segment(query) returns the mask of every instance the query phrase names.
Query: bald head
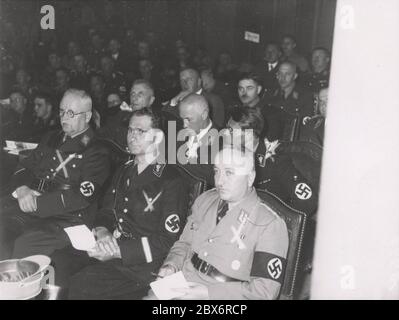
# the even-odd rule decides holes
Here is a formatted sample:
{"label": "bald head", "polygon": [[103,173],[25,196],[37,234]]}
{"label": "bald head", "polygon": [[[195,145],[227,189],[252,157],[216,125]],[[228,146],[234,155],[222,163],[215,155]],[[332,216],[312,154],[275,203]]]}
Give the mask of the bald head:
{"label": "bald head", "polygon": [[179,106],[179,110],[180,116],[184,123],[184,127],[194,130],[197,133],[202,129],[206,127],[209,123],[209,107],[207,101],[203,96],[192,93],[187,96],[180,102]]}
{"label": "bald head", "polygon": [[202,84],[201,79],[199,74],[196,70],[187,68],[189,69],[185,69],[180,72],[180,81],[181,89],[184,91],[188,91],[194,93],[200,90]]}
{"label": "bald head", "polygon": [[281,64],[277,73],[277,79],[281,88],[281,89],[286,90],[295,86],[295,81],[298,75],[297,74],[297,68],[295,64],[291,62],[285,62]]}

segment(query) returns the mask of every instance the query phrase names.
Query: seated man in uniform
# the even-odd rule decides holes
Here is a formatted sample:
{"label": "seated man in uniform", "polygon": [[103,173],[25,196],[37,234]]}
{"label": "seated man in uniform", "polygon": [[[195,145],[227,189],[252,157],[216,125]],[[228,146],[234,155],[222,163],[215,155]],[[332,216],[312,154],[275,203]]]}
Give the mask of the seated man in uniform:
{"label": "seated man in uniform", "polygon": [[129,126],[127,137],[129,150],[134,155],[134,159],[128,161],[117,170],[110,188],[104,197],[103,206],[97,216],[94,231],[97,241],[94,250],[87,252],[75,250],[71,248],[57,252],[52,256],[59,285],[66,285],[70,274],[69,299],[134,299],[140,297],[142,290],[155,278],[152,273],[158,270],[171,247],[181,232],[186,219],[188,194],[185,186],[177,171],[170,165],[157,162],[164,134],[159,129],[159,121],[149,108],[133,111]]}
{"label": "seated man in uniform", "polygon": [[93,130],[89,126],[92,110],[92,101],[85,91],[70,89],[65,92],[60,105],[60,119],[63,130],[53,131],[43,137],[37,148],[27,158],[22,159],[11,180],[13,194],[2,200],[0,216],[0,233],[3,237],[0,242],[5,247],[3,253],[7,255],[7,247],[12,245],[15,239],[13,258],[20,258],[35,254],[42,254],[49,255],[56,249],[62,248],[70,244],[69,238],[62,228],[83,224],[91,225],[95,211],[97,196],[109,174],[109,155],[107,150],[96,142]]}
{"label": "seated man in uniform", "polygon": [[318,196],[317,187],[312,186],[295,167],[291,158],[286,154],[282,153],[280,145],[285,145],[277,140],[271,142],[266,138],[262,139],[261,133],[264,125],[265,125],[261,116],[255,109],[250,109],[242,107],[235,109],[227,125],[234,144],[245,142],[247,147],[252,149],[255,154],[255,161],[256,175],[255,184],[256,188],[269,191],[278,197],[284,202],[294,208],[309,214],[313,214],[316,210],[318,202]]}
{"label": "seated man in uniform", "polygon": [[[217,154],[215,160],[215,181],[216,189],[209,190],[197,198],[192,207],[192,212],[180,238],[172,247],[158,274],[160,278],[181,271],[190,283],[190,288],[178,290],[185,294],[180,299],[274,299],[278,297],[284,274],[288,244],[288,233],[284,220],[272,211],[258,196],[253,186],[255,175],[253,153],[239,149],[227,147]],[[152,291],[147,299],[154,298]]]}

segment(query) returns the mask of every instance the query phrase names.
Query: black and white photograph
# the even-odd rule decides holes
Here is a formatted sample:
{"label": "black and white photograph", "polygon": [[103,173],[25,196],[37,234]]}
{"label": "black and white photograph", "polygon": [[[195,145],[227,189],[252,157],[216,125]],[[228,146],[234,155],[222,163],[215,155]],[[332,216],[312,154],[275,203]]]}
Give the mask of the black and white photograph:
{"label": "black and white photograph", "polygon": [[[393,0],[0,0],[0,300],[153,300],[152,315],[248,315],[247,300],[399,300],[399,104],[396,96],[399,89],[399,1]],[[209,301],[202,308],[190,309],[181,300]],[[216,307],[211,300],[227,301]]]}

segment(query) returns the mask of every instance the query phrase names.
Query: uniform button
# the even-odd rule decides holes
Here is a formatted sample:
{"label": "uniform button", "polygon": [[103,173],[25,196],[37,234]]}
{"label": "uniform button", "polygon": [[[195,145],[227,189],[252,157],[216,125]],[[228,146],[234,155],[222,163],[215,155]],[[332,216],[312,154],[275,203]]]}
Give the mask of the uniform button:
{"label": "uniform button", "polygon": [[213,241],[213,239],[211,238],[207,240],[209,241],[207,242],[212,243]]}
{"label": "uniform button", "polygon": [[124,220],[121,218],[119,220],[120,223],[123,223]]}
{"label": "uniform button", "polygon": [[72,167],[75,168],[76,166],[76,164],[73,164]]}
{"label": "uniform button", "polygon": [[125,213],[129,212],[128,211],[126,208],[122,211]]}
{"label": "uniform button", "polygon": [[50,176],[46,176],[47,179],[50,179]]}
{"label": "uniform button", "polygon": [[112,193],[115,193],[115,189],[114,190],[113,188]]}
{"label": "uniform button", "polygon": [[208,256],[208,252],[204,252],[203,254],[205,258],[206,257]]}
{"label": "uniform button", "polygon": [[77,215],[80,217],[82,217],[82,215],[80,214]]}
{"label": "uniform button", "polygon": [[56,157],[51,158],[54,160],[56,160]]}
{"label": "uniform button", "polygon": [[49,170],[52,172],[56,171],[52,168]]}
{"label": "uniform button", "polygon": [[124,199],[125,203],[126,202],[129,200],[126,196]]}

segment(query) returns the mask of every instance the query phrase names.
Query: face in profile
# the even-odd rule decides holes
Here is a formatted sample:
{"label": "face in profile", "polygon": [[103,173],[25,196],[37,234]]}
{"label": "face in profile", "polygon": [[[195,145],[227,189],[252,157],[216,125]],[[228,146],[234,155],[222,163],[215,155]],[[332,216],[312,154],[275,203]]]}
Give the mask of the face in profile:
{"label": "face in profile", "polygon": [[323,50],[318,49],[320,50],[315,50],[312,54],[312,66],[314,71],[317,72],[321,72],[325,70],[328,66],[330,60],[328,54]]}
{"label": "face in profile", "polygon": [[196,104],[189,103],[183,100],[180,104],[179,108],[180,116],[180,117],[183,121],[184,128],[191,130],[198,134],[203,127],[208,115],[206,111],[204,109],[202,112],[201,108],[197,108]]}
{"label": "face in profile", "polygon": [[47,103],[45,99],[43,98],[36,97],[34,100],[34,108],[35,114],[37,118],[43,119],[47,118],[49,114],[51,111],[51,105]]}
{"label": "face in profile", "polygon": [[327,88],[325,89],[320,90],[318,97],[318,103],[319,113],[324,117],[326,117],[327,108],[328,100],[328,90]]}

